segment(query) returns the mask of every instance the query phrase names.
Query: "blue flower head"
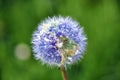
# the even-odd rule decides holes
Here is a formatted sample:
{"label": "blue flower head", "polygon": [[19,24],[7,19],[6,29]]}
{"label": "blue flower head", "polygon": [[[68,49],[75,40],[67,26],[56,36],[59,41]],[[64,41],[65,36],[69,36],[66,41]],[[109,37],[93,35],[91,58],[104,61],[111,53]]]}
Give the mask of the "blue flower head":
{"label": "blue flower head", "polygon": [[42,63],[52,65],[59,66],[64,66],[75,63],[76,62],[81,59],[85,50],[86,44],[86,37],[83,31],[83,29],[77,22],[73,20],[69,17],[64,18],[60,16],[58,17],[49,18],[45,20],[41,23],[39,24],[37,30],[33,33],[32,42],[33,46],[33,50],[35,58],[41,61]]}

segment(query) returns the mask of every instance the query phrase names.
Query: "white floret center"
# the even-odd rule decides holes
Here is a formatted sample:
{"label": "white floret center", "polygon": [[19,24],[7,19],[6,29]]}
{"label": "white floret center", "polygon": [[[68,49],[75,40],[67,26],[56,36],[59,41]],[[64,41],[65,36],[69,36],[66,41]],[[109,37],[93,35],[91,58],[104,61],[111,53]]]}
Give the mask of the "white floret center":
{"label": "white floret center", "polygon": [[58,48],[62,48],[63,46],[63,42],[57,42],[56,45]]}

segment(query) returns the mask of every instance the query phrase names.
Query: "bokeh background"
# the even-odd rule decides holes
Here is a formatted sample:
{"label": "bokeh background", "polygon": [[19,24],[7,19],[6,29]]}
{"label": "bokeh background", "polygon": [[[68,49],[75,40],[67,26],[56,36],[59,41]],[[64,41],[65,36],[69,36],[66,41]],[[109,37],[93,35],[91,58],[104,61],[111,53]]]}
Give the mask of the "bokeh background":
{"label": "bokeh background", "polygon": [[79,63],[74,65],[67,69],[67,74],[69,78],[69,80],[120,80],[120,0],[0,0],[0,80],[62,80],[61,73],[59,69],[46,66],[43,66],[40,62],[35,60],[32,54],[33,54],[31,47],[32,47],[31,43],[31,39],[33,31],[35,30],[39,22],[43,20],[49,16],[51,17],[55,15],[70,16],[74,19],[78,21],[84,28],[84,30],[88,38],[87,42],[88,42],[87,50],[86,51],[83,59]]}

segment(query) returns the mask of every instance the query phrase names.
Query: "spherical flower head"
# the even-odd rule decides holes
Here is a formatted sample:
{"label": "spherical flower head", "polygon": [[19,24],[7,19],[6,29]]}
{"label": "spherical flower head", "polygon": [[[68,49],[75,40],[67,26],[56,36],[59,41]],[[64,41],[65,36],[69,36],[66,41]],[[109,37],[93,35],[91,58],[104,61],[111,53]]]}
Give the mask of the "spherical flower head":
{"label": "spherical flower head", "polygon": [[33,50],[35,58],[41,61],[42,63],[47,64],[53,66],[59,66],[57,67],[69,65],[74,63],[80,60],[82,57],[85,50],[86,44],[86,37],[83,31],[83,29],[77,22],[73,20],[69,17],[66,17],[64,18],[60,16],[58,17],[48,18],[38,25],[38,26],[37,30],[33,33],[32,42],[33,46]]}

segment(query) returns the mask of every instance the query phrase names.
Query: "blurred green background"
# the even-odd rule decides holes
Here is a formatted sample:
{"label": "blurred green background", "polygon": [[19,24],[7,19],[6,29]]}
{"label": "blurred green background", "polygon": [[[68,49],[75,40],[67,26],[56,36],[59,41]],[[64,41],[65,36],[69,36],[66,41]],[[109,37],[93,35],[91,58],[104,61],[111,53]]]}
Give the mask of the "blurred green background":
{"label": "blurred green background", "polygon": [[31,39],[33,31],[35,30],[39,22],[43,20],[49,16],[51,17],[55,15],[70,16],[75,20],[77,20],[83,26],[88,38],[88,44],[87,48],[86,53],[82,61],[77,64],[74,65],[67,69],[67,75],[69,76],[69,80],[120,80],[120,0],[0,0],[0,80],[62,80],[60,69],[44,66],[38,61],[35,60],[32,54],[33,54],[31,47]]}

